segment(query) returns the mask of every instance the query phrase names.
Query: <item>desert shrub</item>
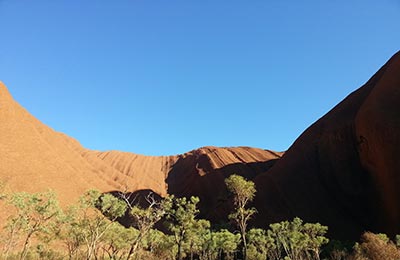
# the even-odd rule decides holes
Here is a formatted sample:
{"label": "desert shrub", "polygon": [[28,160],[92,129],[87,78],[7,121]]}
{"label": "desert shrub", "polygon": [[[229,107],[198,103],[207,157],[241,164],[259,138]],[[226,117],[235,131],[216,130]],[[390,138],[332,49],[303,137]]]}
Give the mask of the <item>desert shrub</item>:
{"label": "desert shrub", "polygon": [[167,235],[160,231],[155,229],[151,229],[144,239],[143,243],[144,245],[142,252],[142,259],[173,259],[177,253],[177,248],[175,245],[173,236]]}
{"label": "desert shrub", "polygon": [[[119,230],[119,225],[116,221],[117,218],[123,215],[126,209],[126,204],[122,201],[109,194],[103,194],[96,190],[90,190],[80,197],[78,205],[75,205],[66,211],[61,222],[59,223],[60,227],[58,237],[67,248],[69,259],[99,259],[100,252],[107,253],[112,252],[120,241],[113,241],[112,231]],[[81,251],[82,246],[84,249],[84,255]]]}
{"label": "desert shrub", "polygon": [[369,232],[365,232],[361,237],[361,241],[354,246],[354,251],[350,258],[352,260],[383,260],[381,259],[390,260],[396,260],[400,259],[400,251],[393,242],[389,240],[387,236],[383,234],[376,234]]}
{"label": "desert shrub", "polygon": [[[241,215],[249,199],[247,195],[254,196],[251,183],[241,178],[239,183],[249,185],[250,191],[243,199],[235,214],[237,225],[242,224],[241,229],[232,234],[228,229],[220,228],[211,230],[211,225],[209,221],[197,218],[200,210],[196,207],[200,199],[196,197],[182,198],[169,197],[155,201],[151,195],[147,198],[150,206],[146,208],[135,205],[130,205],[111,195],[92,190],[83,195],[77,204],[64,211],[60,209],[54,193],[48,192],[31,194],[22,192],[7,195],[0,206],[8,205],[10,215],[0,231],[0,259],[44,259],[88,259],[108,260],[115,259],[163,259],[167,260],[184,259],[215,260],[221,259],[228,260],[247,258],[249,260],[320,260],[322,248],[324,248],[322,260],[400,260],[400,234],[392,242],[387,235],[367,232],[362,235],[359,243],[355,245],[332,240],[327,247],[328,240],[325,236],[328,228],[318,223],[304,223],[300,218],[271,224],[268,230],[255,228],[247,230],[247,221],[253,214]],[[124,214],[127,208],[134,222],[133,227],[126,229],[115,220]],[[164,218],[169,234],[153,229],[156,222]],[[246,249],[242,255],[243,234],[246,240]],[[235,182],[227,183],[233,187]]]}
{"label": "desert shrub", "polygon": [[127,228],[123,226],[117,222],[113,222],[109,229],[106,232],[101,242],[100,247],[103,253],[109,257],[109,259],[126,259],[131,245],[130,242],[138,235],[139,231],[133,228]]}
{"label": "desert shrub", "polygon": [[13,193],[7,199],[7,203],[15,209],[15,214],[13,214],[8,218],[4,227],[5,235],[5,244],[3,248],[3,254],[6,259],[8,255],[15,253],[16,246],[20,246],[20,259],[28,259],[28,255],[33,240],[35,241],[41,241],[47,244],[52,240],[57,229],[56,226],[57,220],[61,213],[56,196],[54,192],[49,191],[47,192],[30,194],[25,192]]}

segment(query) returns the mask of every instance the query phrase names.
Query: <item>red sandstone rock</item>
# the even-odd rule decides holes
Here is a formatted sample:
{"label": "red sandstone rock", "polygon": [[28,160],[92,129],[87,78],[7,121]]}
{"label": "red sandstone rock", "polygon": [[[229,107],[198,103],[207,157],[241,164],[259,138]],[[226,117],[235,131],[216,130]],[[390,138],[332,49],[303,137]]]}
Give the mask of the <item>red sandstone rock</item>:
{"label": "red sandstone rock", "polygon": [[367,230],[386,233],[392,235],[400,233],[400,174],[400,84],[400,53],[398,53],[384,66],[362,87],[351,94],[328,113],[307,129],[295,142],[280,160],[269,171],[258,176],[254,179],[258,191],[255,204],[259,211],[259,215],[256,220],[257,225],[264,226],[268,223],[297,216],[309,221],[318,221],[329,226],[332,234],[339,238],[352,238],[357,239],[362,231]]}
{"label": "red sandstone rock", "polygon": [[[10,189],[14,191],[38,192],[49,188],[57,192],[62,204],[66,205],[73,202],[88,189],[96,188],[104,192],[119,190],[130,192],[149,189],[163,196],[172,191],[183,196],[193,193],[202,197],[200,193],[195,192],[198,187],[202,187],[203,192],[208,196],[212,195],[206,182],[211,180],[203,175],[216,176],[218,180],[213,187],[223,185],[223,176],[232,172],[254,175],[268,169],[264,166],[267,160],[278,158],[281,154],[259,149],[246,147],[228,148],[205,147],[181,155],[171,156],[146,156],[123,152],[115,151],[102,152],[85,149],[75,140],[44,125],[13,100],[5,86],[0,81],[0,180],[6,182]],[[238,165],[228,171],[223,167]],[[258,163],[261,165],[249,167],[245,165]],[[181,189],[187,187],[186,191]],[[217,172],[222,174],[213,174]]]}
{"label": "red sandstone rock", "polygon": [[215,222],[225,218],[232,207],[224,183],[224,178],[234,173],[242,175],[256,183],[257,192],[254,204],[258,210],[253,224],[265,227],[270,223],[288,219],[298,216],[307,221],[319,222],[328,225],[333,236],[342,239],[357,239],[363,230],[382,232],[392,235],[400,233],[400,126],[400,53],[398,53],[362,87],[351,94],[328,113],[307,129],[295,142],[285,154],[271,151],[247,147],[223,148],[205,147],[177,156],[145,156],[117,151],[99,152],[85,149],[75,140],[44,125],[14,101],[4,85],[0,81],[0,180],[6,182],[10,190],[36,192],[50,188],[57,192],[63,205],[71,204],[86,190],[95,188],[105,192],[120,190],[128,192],[151,190],[163,196],[169,193],[178,196],[200,196],[203,215]]}

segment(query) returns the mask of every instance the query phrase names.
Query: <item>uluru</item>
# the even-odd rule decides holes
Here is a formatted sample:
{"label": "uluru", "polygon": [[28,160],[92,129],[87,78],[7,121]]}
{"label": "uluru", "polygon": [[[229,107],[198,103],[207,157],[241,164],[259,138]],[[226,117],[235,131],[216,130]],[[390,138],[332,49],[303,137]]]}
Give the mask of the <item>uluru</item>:
{"label": "uluru", "polygon": [[307,220],[325,223],[341,238],[357,238],[362,231],[369,230],[395,235],[399,233],[399,201],[400,197],[398,192],[400,166],[398,161],[400,142],[400,77],[400,53],[397,53],[363,86],[352,93],[324,116],[308,128],[294,143],[270,171],[262,174],[255,179],[259,191],[256,201],[260,214],[275,220],[292,216],[300,216]]}
{"label": "uluru", "polygon": [[368,230],[394,235],[400,233],[400,192],[397,188],[400,184],[400,164],[398,158],[400,154],[400,53],[397,53],[363,86],[352,93],[325,115],[305,130],[285,153],[250,147],[203,147],[180,155],[164,156],[147,156],[117,151],[94,151],[82,147],[78,141],[43,124],[14,100],[4,84],[0,83],[0,179],[13,191],[35,192],[51,189],[57,193],[62,205],[68,205],[88,189],[95,188],[103,192],[151,190],[161,196],[172,194],[179,196],[198,196],[201,200],[202,216],[216,222],[230,208],[223,180],[231,174],[239,174],[254,182],[257,189],[254,205],[259,210],[251,225],[265,227],[271,223],[299,216],[307,221],[319,222],[330,227],[333,236],[342,239],[357,239],[363,231]]}

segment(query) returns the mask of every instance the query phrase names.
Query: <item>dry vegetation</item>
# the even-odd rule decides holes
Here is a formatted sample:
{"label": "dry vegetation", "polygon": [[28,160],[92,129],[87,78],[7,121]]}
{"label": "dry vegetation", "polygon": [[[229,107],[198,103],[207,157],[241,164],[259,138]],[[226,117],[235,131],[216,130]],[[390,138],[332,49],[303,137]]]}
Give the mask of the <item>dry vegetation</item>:
{"label": "dry vegetation", "polygon": [[[255,194],[254,184],[239,176],[234,175],[226,181],[228,189],[232,192],[235,208],[230,216],[231,222],[226,228],[215,229],[208,220],[196,218],[199,212],[197,205],[199,201],[198,197],[184,198],[176,198],[172,196],[156,201],[150,193],[145,199],[149,206],[142,208],[123,194],[114,196],[93,190],[89,191],[80,198],[79,202],[65,210],[61,209],[53,192],[35,193],[10,193],[0,192],[0,197],[12,210],[2,228],[0,239],[0,259],[140,259],[197,259],[201,260],[229,259],[312,260],[328,259],[337,260],[383,260],[400,259],[400,248],[385,235],[367,232],[362,235],[360,242],[348,247],[337,241],[329,241],[326,235],[328,228],[319,224],[305,223],[299,218],[270,225],[268,230],[247,228],[247,221],[257,209],[247,207],[247,203],[253,199]],[[124,227],[116,220],[127,213],[133,222],[132,227]],[[164,232],[155,229],[155,224],[164,222]]]}

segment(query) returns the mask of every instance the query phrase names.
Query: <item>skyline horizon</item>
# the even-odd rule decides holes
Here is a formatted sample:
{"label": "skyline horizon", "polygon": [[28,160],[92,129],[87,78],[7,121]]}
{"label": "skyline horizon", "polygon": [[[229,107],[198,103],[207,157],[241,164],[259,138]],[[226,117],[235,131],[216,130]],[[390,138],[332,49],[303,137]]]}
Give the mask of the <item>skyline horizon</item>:
{"label": "skyline horizon", "polygon": [[186,153],[204,148],[210,147],[223,148],[245,147],[267,150],[273,152],[281,153],[282,152],[286,152],[287,149],[282,151],[267,149],[269,148],[260,147],[256,147],[244,145],[234,146],[223,146],[207,145],[193,148],[193,149],[177,154],[153,155],[149,154],[141,154],[134,151],[116,150],[115,149],[99,150],[90,148],[83,145],[80,140],[72,136],[67,133],[59,131],[55,129],[50,125],[45,124],[40,118],[38,118],[34,115],[27,109],[15,99],[12,93],[6,84],[1,80],[0,81],[0,86],[3,85],[8,93],[16,103],[28,112],[28,113],[36,119],[43,124],[56,132],[67,135],[68,137],[73,139],[79,143],[86,149],[88,149],[94,151],[106,152],[109,151],[117,151],[122,152],[133,153],[139,155],[154,157],[170,156],[181,155]]}
{"label": "skyline horizon", "polygon": [[176,0],[166,2],[121,0],[117,3],[73,0],[21,2],[5,0],[0,2],[0,35],[4,40],[0,42],[0,78],[7,86],[16,100],[43,123],[80,141],[84,147],[96,150],[116,150],[148,155],[163,155],[180,154],[204,146],[246,146],[279,151],[286,151],[302,132],[351,93],[363,85],[399,49],[400,35],[395,33],[398,29],[400,4],[395,0],[373,1],[327,1],[309,0],[302,2],[290,0],[271,2],[259,0],[249,3],[238,0],[205,1],[199,2]]}
{"label": "skyline horizon", "polygon": [[[280,150],[272,149],[267,147],[263,147],[246,145],[235,145],[227,146],[211,145],[213,144],[199,146],[180,153],[168,154],[149,154],[141,153],[129,150],[120,150],[111,148],[103,150],[85,146],[82,141],[68,133],[60,131],[45,123],[39,118],[34,115],[22,104],[18,101],[16,99],[13,95],[12,91],[8,88],[7,84],[0,79],[0,84],[4,84],[3,85],[14,100],[21,106],[30,114],[42,123],[53,130],[60,133],[64,134],[73,139],[77,141],[86,149],[94,151],[99,151],[103,152],[110,151],[115,151],[131,153],[141,155],[153,157],[168,156],[180,155],[204,148],[211,147],[222,148],[245,147],[260,149],[275,152],[282,153],[286,152],[303,133],[316,122],[328,113],[338,105],[351,94],[356,91],[360,88],[364,86],[375,73],[373,75],[360,86],[359,86],[346,95],[343,99],[333,106],[324,114],[318,118],[317,118],[309,125],[304,129],[303,129],[286,149]],[[400,52],[399,50],[387,59],[388,60],[398,53]],[[376,72],[386,64],[386,62],[379,67]]]}

